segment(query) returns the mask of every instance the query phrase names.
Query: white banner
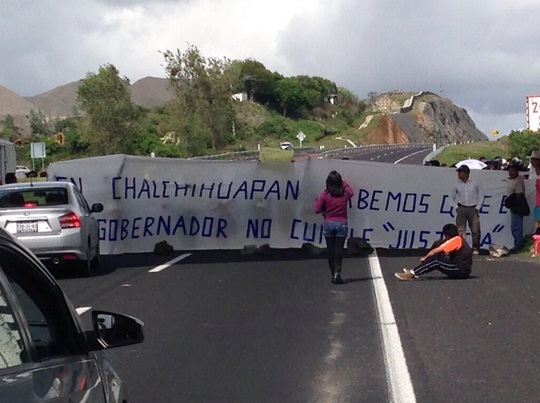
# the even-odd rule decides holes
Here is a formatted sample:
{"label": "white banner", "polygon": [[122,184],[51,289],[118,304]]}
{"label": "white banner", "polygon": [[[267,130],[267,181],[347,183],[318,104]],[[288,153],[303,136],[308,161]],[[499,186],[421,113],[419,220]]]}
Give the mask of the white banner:
{"label": "white banner", "polygon": [[[355,193],[349,211],[350,236],[361,237],[376,247],[404,249],[428,247],[441,236],[441,227],[447,223],[456,223],[449,195],[457,175],[454,168],[390,164],[336,159],[313,159],[291,163],[266,163],[250,161],[214,161],[140,157],[117,155],[53,163],[49,168],[49,179],[71,181],[80,188],[90,204],[101,201],[105,211],[95,214],[100,226],[101,250],[103,254],[114,254],[152,251],[156,243],[165,241],[178,250],[221,249],[240,249],[246,245],[268,244],[275,248],[301,247],[306,241],[324,247],[321,229],[322,217],[313,213],[313,201],[324,188],[327,175],[334,168],[350,183]],[[492,243],[512,247],[513,241],[510,230],[510,213],[504,206],[507,175],[505,171],[473,171],[470,176],[482,183],[486,197],[480,211],[483,249]],[[526,180],[527,197],[532,210],[534,206],[534,180]],[[524,218],[525,233],[533,232],[533,217]]]}

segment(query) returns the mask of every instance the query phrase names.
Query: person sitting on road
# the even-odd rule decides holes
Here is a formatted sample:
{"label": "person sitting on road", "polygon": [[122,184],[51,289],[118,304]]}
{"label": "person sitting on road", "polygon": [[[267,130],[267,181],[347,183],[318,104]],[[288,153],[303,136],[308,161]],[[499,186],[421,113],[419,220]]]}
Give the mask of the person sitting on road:
{"label": "person sitting on road", "polygon": [[472,269],[472,257],[473,253],[471,248],[463,237],[459,233],[457,226],[454,224],[446,224],[442,230],[444,238],[434,244],[428,253],[420,259],[420,264],[412,269],[403,269],[403,271],[394,274],[400,280],[413,280],[431,271],[438,270],[453,279],[464,279],[469,277]]}

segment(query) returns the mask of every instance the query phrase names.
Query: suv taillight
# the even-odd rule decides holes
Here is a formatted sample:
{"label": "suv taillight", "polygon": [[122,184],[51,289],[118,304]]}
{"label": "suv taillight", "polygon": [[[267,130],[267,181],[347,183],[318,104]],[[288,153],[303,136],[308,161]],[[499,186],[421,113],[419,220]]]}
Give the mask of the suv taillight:
{"label": "suv taillight", "polygon": [[80,228],[81,226],[81,221],[79,217],[73,212],[70,212],[58,218],[62,229],[76,228]]}

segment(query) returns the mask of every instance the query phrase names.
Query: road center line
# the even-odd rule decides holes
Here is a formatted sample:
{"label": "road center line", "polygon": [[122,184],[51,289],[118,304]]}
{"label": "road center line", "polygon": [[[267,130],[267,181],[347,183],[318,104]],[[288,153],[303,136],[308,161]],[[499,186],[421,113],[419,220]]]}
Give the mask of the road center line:
{"label": "road center line", "polygon": [[149,271],[149,272],[154,273],[159,272],[182,260],[192,255],[190,254],[192,253],[187,253],[179,256],[169,261],[150,270]]}
{"label": "road center line", "polygon": [[403,350],[397,326],[382,273],[379,260],[375,250],[369,257],[369,264],[371,275],[373,279],[374,297],[376,303],[382,342],[382,347],[391,402],[403,402],[412,403],[416,402],[414,391]]}
{"label": "road center line", "polygon": [[426,150],[424,149],[410,154],[395,161],[394,164],[397,164],[406,159],[417,154],[424,152],[426,152]]}

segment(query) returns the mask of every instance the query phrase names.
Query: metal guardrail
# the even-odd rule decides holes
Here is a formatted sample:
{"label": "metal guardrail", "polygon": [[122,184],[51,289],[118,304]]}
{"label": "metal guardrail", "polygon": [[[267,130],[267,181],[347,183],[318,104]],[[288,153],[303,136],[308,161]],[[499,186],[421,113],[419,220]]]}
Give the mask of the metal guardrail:
{"label": "metal guardrail", "polygon": [[[323,158],[327,158],[335,156],[352,155],[358,154],[366,151],[385,150],[393,148],[416,148],[420,146],[433,146],[433,143],[402,143],[398,144],[378,144],[353,147],[346,147],[335,149],[321,151],[313,147],[307,147],[295,148],[294,156],[300,156],[306,154],[313,154],[320,153]],[[191,160],[248,160],[257,159],[259,154],[259,150],[248,150],[250,151],[245,151],[225,153],[205,156],[201,156],[189,158]],[[439,148],[440,144],[435,146]]]}
{"label": "metal guardrail", "polygon": [[212,155],[192,157],[187,159],[192,160],[214,160],[214,159],[218,160],[223,159],[227,160],[234,159],[251,159],[254,157],[258,157],[260,151],[256,150],[248,150],[250,151],[245,151],[225,153]]}
{"label": "metal guardrail", "polygon": [[[248,151],[233,152],[220,154],[192,157],[188,159],[193,160],[222,160],[220,159],[228,160],[235,159],[233,160],[242,159],[253,159],[259,156],[259,150],[250,150]],[[319,152],[316,148],[312,147],[300,147],[294,149],[294,155],[300,155]]]}
{"label": "metal guardrail", "polygon": [[[361,153],[367,151],[386,150],[394,148],[415,148],[423,146],[433,146],[433,143],[401,143],[399,144],[380,144],[370,145],[355,147],[348,147],[337,149],[325,151],[322,152],[322,156],[325,158],[332,157],[338,155],[342,156],[345,155],[353,155]],[[435,146],[438,147],[438,145]]]}

